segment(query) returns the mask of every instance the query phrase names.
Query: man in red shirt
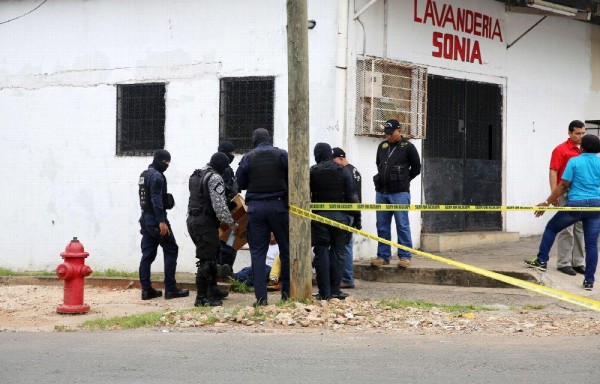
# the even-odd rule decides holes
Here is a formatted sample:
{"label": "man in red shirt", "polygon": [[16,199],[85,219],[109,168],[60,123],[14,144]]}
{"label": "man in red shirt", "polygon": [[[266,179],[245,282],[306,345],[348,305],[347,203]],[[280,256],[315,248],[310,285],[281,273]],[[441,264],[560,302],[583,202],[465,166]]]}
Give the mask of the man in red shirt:
{"label": "man in red shirt", "polygon": [[[583,229],[581,221],[576,224],[563,230],[557,235],[556,240],[558,256],[557,261],[557,269],[562,272],[569,275],[583,274],[585,269],[583,264],[585,258],[584,249]],[[585,132],[585,127],[584,123],[578,120],[574,120],[569,125],[568,131],[569,137],[565,142],[559,145],[553,150],[550,165],[549,178],[551,192],[555,188],[560,181],[569,159],[577,156],[581,153],[580,144]],[[566,195],[563,196],[557,200],[556,204],[562,206],[566,200]]]}

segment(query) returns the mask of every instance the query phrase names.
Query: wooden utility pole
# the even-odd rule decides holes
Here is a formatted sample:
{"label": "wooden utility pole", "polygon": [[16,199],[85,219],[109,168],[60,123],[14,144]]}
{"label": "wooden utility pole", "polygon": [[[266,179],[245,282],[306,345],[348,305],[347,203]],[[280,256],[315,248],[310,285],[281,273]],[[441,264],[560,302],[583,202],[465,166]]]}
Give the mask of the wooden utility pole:
{"label": "wooden utility pole", "polygon": [[[289,183],[289,203],[305,210],[310,210],[309,168],[309,96],[308,53],[308,31],[307,0],[287,0],[288,73],[288,119]],[[295,214],[290,214],[290,257],[291,297],[297,299],[310,299],[312,292],[312,266],[310,220]]]}

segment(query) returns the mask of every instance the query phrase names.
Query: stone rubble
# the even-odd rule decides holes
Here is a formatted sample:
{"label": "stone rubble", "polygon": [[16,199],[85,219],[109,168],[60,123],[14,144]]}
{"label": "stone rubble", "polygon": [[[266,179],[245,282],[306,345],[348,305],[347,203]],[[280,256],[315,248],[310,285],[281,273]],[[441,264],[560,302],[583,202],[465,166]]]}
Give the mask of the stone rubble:
{"label": "stone rubble", "polygon": [[593,312],[569,313],[548,313],[536,310],[515,310],[495,309],[472,312],[453,312],[434,307],[429,309],[406,307],[394,308],[386,302],[348,298],[345,302],[335,299],[328,301],[316,301],[310,304],[294,302],[255,308],[249,306],[232,308],[218,307],[187,311],[167,311],[156,326],[166,328],[186,328],[232,325],[242,325],[248,327],[271,328],[324,328],[336,331],[387,331],[424,334],[521,334],[535,336],[574,335],[587,335],[600,334],[600,314]]}

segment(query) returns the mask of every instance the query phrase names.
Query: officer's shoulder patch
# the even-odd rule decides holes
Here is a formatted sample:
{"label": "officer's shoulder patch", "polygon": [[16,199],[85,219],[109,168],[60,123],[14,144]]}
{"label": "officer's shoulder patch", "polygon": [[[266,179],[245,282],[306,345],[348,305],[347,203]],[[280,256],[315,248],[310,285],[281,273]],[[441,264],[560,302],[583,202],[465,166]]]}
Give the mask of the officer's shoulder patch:
{"label": "officer's shoulder patch", "polygon": [[222,182],[220,182],[215,185],[214,190],[216,192],[219,194],[223,194],[225,191],[225,190],[224,186]]}
{"label": "officer's shoulder patch", "polygon": [[386,148],[390,145],[386,142],[384,142],[381,147],[385,149]]}

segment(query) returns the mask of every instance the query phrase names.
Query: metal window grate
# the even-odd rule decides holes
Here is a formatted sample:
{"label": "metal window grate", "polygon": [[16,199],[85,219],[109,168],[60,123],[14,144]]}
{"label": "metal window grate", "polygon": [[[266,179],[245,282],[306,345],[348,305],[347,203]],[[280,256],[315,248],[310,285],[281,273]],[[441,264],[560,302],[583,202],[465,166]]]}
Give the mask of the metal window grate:
{"label": "metal window grate", "polygon": [[116,154],[120,156],[151,156],[157,149],[163,149],[165,141],[164,137],[165,117],[165,84],[134,84],[132,85],[117,85],[117,129]]}
{"label": "metal window grate", "polygon": [[425,138],[426,134],[427,80],[427,72],[426,68],[402,62],[370,57],[362,57],[357,60],[357,95],[356,102],[357,109],[355,134],[370,136],[384,136],[382,125],[389,119],[394,118],[401,123],[402,133],[414,138]]}
{"label": "metal window grate", "polygon": [[240,77],[236,78],[222,78],[220,84],[220,104],[219,139],[231,141],[234,145],[236,153],[244,153],[254,148],[251,141],[253,131],[257,128],[266,128],[273,138],[274,110],[274,77]]}

